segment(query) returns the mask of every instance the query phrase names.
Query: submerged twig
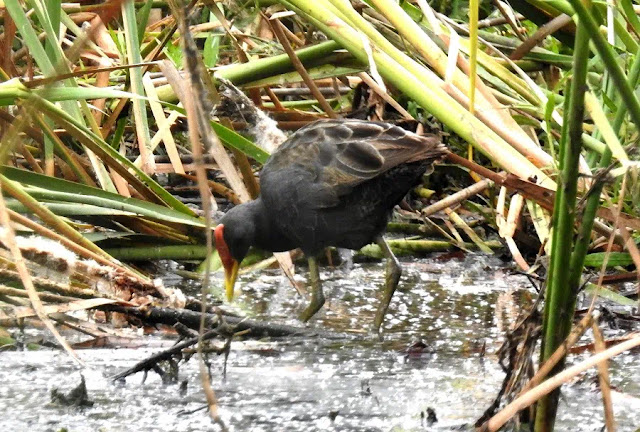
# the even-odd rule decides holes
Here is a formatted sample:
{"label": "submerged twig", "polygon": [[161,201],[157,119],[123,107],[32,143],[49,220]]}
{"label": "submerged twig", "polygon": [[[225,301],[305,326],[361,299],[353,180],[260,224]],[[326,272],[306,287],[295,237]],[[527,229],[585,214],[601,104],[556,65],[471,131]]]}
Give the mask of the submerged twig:
{"label": "submerged twig", "polygon": [[112,380],[116,381],[125,378],[130,375],[140,372],[150,370],[160,361],[168,360],[177,355],[180,354],[183,349],[197,344],[201,341],[209,340],[219,335],[218,329],[213,329],[196,337],[183,341],[174,345],[170,348],[155,354],[139,362],[132,367],[111,377]]}

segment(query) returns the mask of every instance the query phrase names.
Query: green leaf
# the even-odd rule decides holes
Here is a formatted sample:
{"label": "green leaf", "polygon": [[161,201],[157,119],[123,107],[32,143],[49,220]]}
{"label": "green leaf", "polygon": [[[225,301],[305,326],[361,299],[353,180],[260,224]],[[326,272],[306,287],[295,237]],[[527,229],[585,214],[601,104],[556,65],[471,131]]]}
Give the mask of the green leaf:
{"label": "green leaf", "polygon": [[[210,121],[214,131],[223,143],[227,146],[238,150],[262,164],[264,164],[269,157],[269,153],[263,149],[257,146],[249,140],[230,129],[214,121]],[[166,102],[162,102],[163,104],[180,113],[186,115],[184,108],[179,107],[176,105]]]}
{"label": "green leaf", "polygon": [[2,172],[7,178],[27,185],[34,186],[28,189],[30,195],[38,198],[58,201],[89,204],[94,206],[134,213],[152,219],[171,223],[175,223],[202,228],[205,228],[205,223],[201,219],[189,216],[178,211],[155,204],[133,198],[128,198],[100,189],[15,168],[6,166],[2,168]]}
{"label": "green leaf", "polygon": [[107,87],[74,87],[70,88],[50,87],[48,88],[33,90],[33,93],[52,102],[68,100],[80,100],[108,98],[115,98],[148,99],[144,96],[141,96],[136,94]]}
{"label": "green leaf", "polygon": [[[609,255],[607,262],[607,267],[624,266],[628,266],[634,263],[630,254],[626,252],[612,252],[607,255]],[[598,268],[601,267],[607,254],[606,252],[601,252],[595,253],[588,254],[585,258],[584,264],[585,266]]]}
{"label": "green leaf", "polygon": [[219,48],[221,37],[220,35],[216,35],[210,34],[205,41],[203,55],[203,61],[206,66],[211,68],[215,66],[218,60]]}
{"label": "green leaf", "polygon": [[165,48],[163,51],[171,60],[178,69],[182,68],[183,62],[183,51],[179,45],[174,45],[170,43]]}
{"label": "green leaf", "polygon": [[110,167],[117,171],[132,183],[135,182],[139,192],[143,194],[150,191],[172,208],[181,212],[187,215],[194,215],[193,211],[169,193],[149,176],[138,168],[130,161],[106,143],[102,138],[86,128],[86,127],[50,102],[35,95],[32,95],[31,100],[37,107],[55,120],[61,125],[66,128],[69,133],[85,145],[90,147],[96,154],[105,160],[105,163],[111,162]]}
{"label": "green leaf", "polygon": [[[101,207],[93,205],[77,203],[49,202],[41,202],[42,205],[47,208],[55,214],[59,216],[135,216],[137,213],[109,208]],[[21,213],[30,213],[26,206],[25,206],[14,199],[7,199],[7,207],[16,212]],[[27,191],[32,192],[32,189],[27,189]]]}
{"label": "green leaf", "polygon": [[137,19],[138,41],[143,41],[145,32],[147,26],[150,13],[152,7],[154,2],[152,1],[148,1],[137,11]]}
{"label": "green leaf", "polygon": [[599,287],[592,283],[588,283],[585,288],[585,292],[591,295],[595,295],[597,293],[598,297],[605,299],[623,306],[628,306],[637,307],[637,301],[626,297],[620,294],[603,287]]}

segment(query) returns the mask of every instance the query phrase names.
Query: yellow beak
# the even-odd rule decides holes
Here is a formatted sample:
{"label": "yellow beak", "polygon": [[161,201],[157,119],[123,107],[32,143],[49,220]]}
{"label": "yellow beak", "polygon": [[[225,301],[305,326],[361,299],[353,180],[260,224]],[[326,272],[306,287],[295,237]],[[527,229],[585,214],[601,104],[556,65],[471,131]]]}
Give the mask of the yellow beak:
{"label": "yellow beak", "polygon": [[225,268],[225,288],[227,299],[227,301],[232,302],[234,295],[234,286],[237,278],[239,266],[239,261],[234,260],[232,265],[230,269]]}

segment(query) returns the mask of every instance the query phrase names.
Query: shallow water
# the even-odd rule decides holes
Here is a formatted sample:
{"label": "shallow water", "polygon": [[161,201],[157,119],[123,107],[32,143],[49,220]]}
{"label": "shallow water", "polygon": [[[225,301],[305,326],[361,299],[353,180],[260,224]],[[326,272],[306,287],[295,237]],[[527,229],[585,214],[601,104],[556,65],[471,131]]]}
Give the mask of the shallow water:
{"label": "shallow water", "polygon": [[[229,359],[226,381],[221,378],[222,358],[212,357],[220,414],[232,431],[380,431],[471,430],[470,425],[482,414],[499,389],[503,374],[493,354],[499,346],[503,329],[516,318],[519,305],[528,304],[535,293],[525,278],[511,274],[498,259],[471,255],[461,260],[422,260],[403,263],[405,273],[387,316],[383,343],[366,335],[375,314],[377,289],[385,277],[383,264],[358,264],[347,274],[337,269],[322,272],[328,304],[310,326],[337,331],[361,332],[362,339],[337,341],[298,339],[283,341],[251,341],[234,343]],[[126,383],[112,381],[108,378],[160,350],[159,344],[169,345],[171,341],[149,336],[150,347],[135,349],[99,349],[78,351],[89,367],[84,373],[93,407],[80,409],[50,405],[50,389],[69,390],[79,383],[79,372],[66,355],[55,351],[0,352],[0,431],[57,431],[64,427],[71,431],[192,431],[213,430],[203,406],[197,364],[193,359],[180,367],[180,379],[188,382],[186,394],[181,395],[178,384],[164,385],[158,375],[151,372],[143,385],[141,373],[127,378]],[[258,278],[254,275],[241,276],[239,283],[241,293],[235,305],[255,318],[298,324],[294,317],[304,306],[277,272],[262,272]],[[557,431],[598,431],[603,427],[602,410],[595,371],[591,371],[565,387]],[[611,378],[614,389],[614,408],[620,431],[635,431],[640,424],[640,367],[636,354],[625,354],[611,362]],[[426,346],[421,354],[407,355],[406,348],[418,340]],[[423,417],[431,407],[439,420],[429,427]],[[573,356],[570,363],[582,357]]]}

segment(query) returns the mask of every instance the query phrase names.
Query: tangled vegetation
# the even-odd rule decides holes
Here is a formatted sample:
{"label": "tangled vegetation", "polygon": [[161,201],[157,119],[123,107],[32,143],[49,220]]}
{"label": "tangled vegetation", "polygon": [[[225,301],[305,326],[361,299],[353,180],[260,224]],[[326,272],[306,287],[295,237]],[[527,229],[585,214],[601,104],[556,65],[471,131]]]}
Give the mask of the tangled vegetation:
{"label": "tangled vegetation", "polygon": [[[588,328],[598,329],[590,308],[574,326],[575,298],[581,288],[624,305],[638,305],[606,285],[639,278],[640,187],[638,142],[640,59],[640,20],[632,0],[612,2],[568,0],[519,0],[507,3],[369,0],[191,1],[112,1],[5,0],[2,18],[0,104],[1,264],[0,301],[4,307],[0,323],[8,327],[25,318],[38,317],[73,356],[77,356],[59,333],[51,317],[77,310],[100,310],[145,320],[140,308],[151,308],[162,323],[165,307],[184,312],[196,329],[206,327],[187,312],[191,309],[211,311],[204,300],[191,299],[157,281],[139,263],[158,260],[192,261],[207,294],[209,273],[221,266],[212,249],[211,229],[220,208],[254,199],[260,191],[255,174],[288,132],[318,119],[344,117],[389,121],[418,132],[438,132],[452,153],[426,186],[414,190],[420,208],[411,211],[410,223],[391,222],[387,230],[413,236],[390,242],[396,254],[420,254],[449,249],[492,251],[504,246],[522,272],[543,277],[544,296],[527,317],[537,321],[536,310],[542,313],[542,330],[523,332],[512,345],[532,356],[538,333],[542,339],[537,375],[514,382],[477,426],[485,430],[497,430],[520,410],[536,403],[535,431],[553,430],[559,385],[585,368],[598,364],[606,407],[607,358],[640,344],[637,335],[606,350],[600,340],[590,361],[562,372],[566,350]],[[290,276],[296,254],[276,254],[275,258],[255,252],[253,270],[277,264]],[[357,253],[379,259],[380,248],[371,244]],[[480,224],[497,234],[492,237],[474,227]],[[423,222],[436,213],[443,216],[430,224]],[[608,411],[607,428],[612,431],[614,418]],[[212,391],[211,414],[218,421]],[[43,268],[59,275],[53,281]]]}

